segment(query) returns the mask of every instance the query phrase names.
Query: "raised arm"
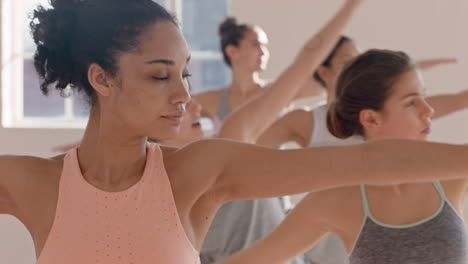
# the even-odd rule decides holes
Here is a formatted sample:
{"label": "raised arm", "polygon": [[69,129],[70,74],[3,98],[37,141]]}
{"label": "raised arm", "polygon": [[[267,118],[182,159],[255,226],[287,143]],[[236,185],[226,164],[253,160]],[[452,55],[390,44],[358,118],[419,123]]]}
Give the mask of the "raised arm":
{"label": "raised arm", "polygon": [[450,94],[444,94],[427,97],[426,100],[435,110],[434,114],[432,118],[435,119],[445,116],[454,112],[462,110],[468,107],[468,89],[458,93]]}
{"label": "raised arm", "polygon": [[[225,140],[208,140],[196,142],[186,148],[183,152],[192,152],[186,157],[193,157],[185,162],[194,164],[188,169],[192,175],[204,174],[196,177],[210,177],[211,186],[205,191],[222,194],[224,201],[244,199],[253,199],[267,197],[274,197],[291,194],[322,190],[336,187],[360,184],[384,185],[464,178],[468,177],[468,147],[454,145],[395,139],[367,142],[359,145],[335,147],[321,147],[293,150],[276,150],[255,145]],[[210,168],[202,173],[201,168]]]}
{"label": "raised arm", "polygon": [[318,33],[306,43],[299,53],[294,61],[264,93],[250,100],[230,115],[224,122],[219,133],[219,137],[239,140],[254,143],[258,138],[274,121],[278,114],[295,96],[306,80],[327,56],[336,43],[344,28],[351,18],[357,7],[364,1],[360,0],[347,0],[343,6],[331,21]]}

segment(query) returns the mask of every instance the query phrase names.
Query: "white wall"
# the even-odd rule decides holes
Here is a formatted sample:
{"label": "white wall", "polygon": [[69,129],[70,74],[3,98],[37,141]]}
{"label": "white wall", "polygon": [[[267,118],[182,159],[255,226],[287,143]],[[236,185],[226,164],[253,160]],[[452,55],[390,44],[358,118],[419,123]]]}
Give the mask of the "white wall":
{"label": "white wall", "polygon": [[[468,17],[464,16],[468,11],[468,1],[460,0],[368,0],[351,24],[346,33],[356,39],[362,48],[381,48],[400,49],[406,51],[415,58],[423,58],[443,56],[457,56],[461,62],[455,66],[446,66],[426,73],[428,93],[454,92],[468,87],[468,76],[463,73],[468,65],[468,32],[464,29],[468,23]],[[233,0],[233,13],[243,20],[261,25],[269,35],[272,56],[269,68],[265,74],[266,78],[274,78],[290,62],[302,43],[322,25],[338,7],[342,0],[294,0],[290,1],[268,0]],[[51,155],[51,147],[79,139],[82,134],[82,130],[63,129],[59,130],[39,129],[10,129],[0,128],[0,154],[8,153],[37,155],[45,157]],[[33,263],[34,255],[31,242],[26,231],[18,222],[9,217],[1,216],[0,221],[0,263],[29,264]],[[440,141],[464,143],[468,141],[468,111],[464,111],[435,122],[432,139]]]}
{"label": "white wall", "polygon": [[[468,67],[468,31],[466,31],[468,6],[468,2],[463,0],[367,0],[347,29],[345,33],[355,39],[362,49],[377,48],[383,48],[403,50],[416,59],[445,56],[455,56],[459,58],[460,64],[452,66],[444,66],[425,73],[428,95],[446,92],[454,92],[464,89],[468,89],[468,76],[464,72]],[[242,21],[254,23],[263,27],[270,39],[271,63],[268,70],[264,74],[266,78],[274,78],[291,62],[301,45],[327,21],[343,1],[339,0],[296,0],[290,1],[252,0],[234,0],[233,5],[233,13]],[[432,140],[448,142],[468,142],[468,110],[434,122]]]}

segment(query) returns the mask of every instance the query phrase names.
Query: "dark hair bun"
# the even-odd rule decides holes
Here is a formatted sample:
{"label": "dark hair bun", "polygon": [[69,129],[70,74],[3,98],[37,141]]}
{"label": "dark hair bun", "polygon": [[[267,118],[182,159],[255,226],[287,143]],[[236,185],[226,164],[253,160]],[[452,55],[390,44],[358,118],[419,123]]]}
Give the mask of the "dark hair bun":
{"label": "dark hair bun", "polygon": [[78,0],[51,0],[52,9],[47,9],[39,5],[33,13],[30,25],[32,37],[37,46],[36,54],[34,58],[36,70],[44,80],[41,86],[41,91],[47,95],[49,91],[48,85],[54,82],[57,89],[63,93],[64,89],[70,84],[75,83],[73,67],[74,63],[72,57],[70,46],[76,22],[76,11],[80,3]]}
{"label": "dark hair bun", "polygon": [[349,121],[344,119],[340,114],[339,109],[337,109],[338,105],[334,102],[332,102],[328,110],[327,115],[327,127],[330,133],[337,138],[344,139],[348,138],[354,135],[357,130],[358,130],[359,124],[354,124]]}
{"label": "dark hair bun", "polygon": [[233,17],[228,17],[220,24],[218,32],[220,36],[222,36],[229,33],[230,32],[236,31],[236,30],[238,26],[237,19]]}

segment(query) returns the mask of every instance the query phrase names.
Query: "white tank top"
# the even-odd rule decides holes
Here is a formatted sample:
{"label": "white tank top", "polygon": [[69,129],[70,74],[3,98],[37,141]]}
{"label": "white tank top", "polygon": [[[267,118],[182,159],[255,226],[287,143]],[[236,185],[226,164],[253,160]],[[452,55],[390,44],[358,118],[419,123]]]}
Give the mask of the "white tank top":
{"label": "white tank top", "polygon": [[[310,261],[311,263],[330,264],[348,264],[349,262],[347,253],[339,237],[334,234],[329,234],[320,241],[316,246],[305,253],[306,260]],[[363,143],[364,139],[360,136],[355,136],[345,139],[340,139],[332,135],[328,130],[326,121],[327,115],[327,105],[323,105],[313,110],[312,113],[314,117],[314,124],[311,139],[309,146],[313,147],[330,146],[344,146]]]}
{"label": "white tank top", "polygon": [[329,131],[326,124],[327,124],[326,120],[327,116],[327,107],[325,104],[314,109],[312,112],[314,119],[314,124],[311,139],[309,145],[310,147],[333,146],[343,146],[356,144],[363,143],[364,139],[360,136],[355,136],[345,139],[340,139],[332,135]]}

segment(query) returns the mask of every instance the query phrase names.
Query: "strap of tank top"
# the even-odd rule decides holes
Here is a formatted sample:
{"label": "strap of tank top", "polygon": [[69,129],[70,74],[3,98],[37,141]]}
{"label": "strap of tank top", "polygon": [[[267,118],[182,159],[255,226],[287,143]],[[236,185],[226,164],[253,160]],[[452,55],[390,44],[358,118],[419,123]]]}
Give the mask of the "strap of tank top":
{"label": "strap of tank top", "polygon": [[230,112],[231,111],[229,105],[229,88],[226,88],[221,92],[220,99],[217,114],[218,118],[219,116],[220,121],[223,121],[225,118]]}
{"label": "strap of tank top", "polygon": [[364,184],[361,184],[360,187],[361,192],[361,196],[365,217],[370,217],[371,215],[368,200],[367,195],[366,188]]}
{"label": "strap of tank top", "polygon": [[438,192],[442,200],[447,201],[447,199],[445,193],[441,184],[440,181],[434,181],[433,184]]}

